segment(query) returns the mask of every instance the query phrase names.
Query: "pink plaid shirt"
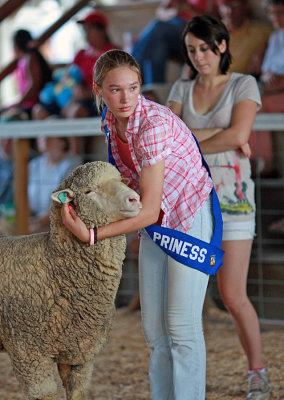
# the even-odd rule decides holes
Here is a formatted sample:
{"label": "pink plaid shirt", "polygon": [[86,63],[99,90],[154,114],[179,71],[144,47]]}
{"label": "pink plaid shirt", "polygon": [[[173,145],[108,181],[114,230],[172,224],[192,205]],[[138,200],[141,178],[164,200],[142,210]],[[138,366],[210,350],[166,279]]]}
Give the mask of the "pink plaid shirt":
{"label": "pink plaid shirt", "polygon": [[105,119],[110,135],[112,153],[117,166],[123,176],[130,180],[129,186],[139,193],[139,175],[143,166],[150,166],[165,158],[164,187],[161,206],[164,216],[161,225],[187,233],[193,221],[195,215],[207,198],[212,189],[213,184],[206,169],[202,164],[201,155],[189,128],[168,108],[147,99],[140,95],[135,111],[129,118],[127,129],[125,133],[128,141],[130,153],[137,173],[127,167],[121,160],[117,147],[115,131],[115,118],[109,109]]}

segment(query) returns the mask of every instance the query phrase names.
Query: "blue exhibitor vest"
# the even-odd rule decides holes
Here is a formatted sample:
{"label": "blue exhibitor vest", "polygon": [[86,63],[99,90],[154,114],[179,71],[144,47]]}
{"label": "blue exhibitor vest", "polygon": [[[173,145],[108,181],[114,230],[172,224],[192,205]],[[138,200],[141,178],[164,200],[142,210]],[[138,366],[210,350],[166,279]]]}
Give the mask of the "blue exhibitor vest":
{"label": "blue exhibitor vest", "polygon": [[[153,224],[145,228],[148,234],[155,243],[167,254],[177,261],[189,267],[193,268],[210,275],[215,275],[217,271],[222,265],[222,259],[224,252],[221,247],[223,227],[221,211],[218,198],[215,190],[213,186],[212,193],[213,212],[215,221],[213,234],[210,244],[201,240],[179,231]],[[109,162],[115,166],[116,164],[111,151],[110,138],[109,131],[105,119],[107,107],[105,107],[102,114],[102,120],[105,134],[108,141],[108,152]],[[197,140],[194,135],[193,135],[201,155],[203,164],[211,177],[209,168],[202,154]]]}

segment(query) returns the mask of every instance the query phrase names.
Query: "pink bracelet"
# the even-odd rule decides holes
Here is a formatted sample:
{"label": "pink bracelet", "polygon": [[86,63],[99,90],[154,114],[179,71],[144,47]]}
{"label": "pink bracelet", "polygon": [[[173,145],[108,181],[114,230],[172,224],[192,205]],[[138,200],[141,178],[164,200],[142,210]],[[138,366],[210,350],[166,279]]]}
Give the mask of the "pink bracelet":
{"label": "pink bracelet", "polygon": [[94,245],[94,230],[92,227],[90,230],[90,244],[89,242],[90,246]]}
{"label": "pink bracelet", "polygon": [[93,227],[95,228],[91,228],[90,231],[90,246],[95,245],[97,242],[97,227]]}

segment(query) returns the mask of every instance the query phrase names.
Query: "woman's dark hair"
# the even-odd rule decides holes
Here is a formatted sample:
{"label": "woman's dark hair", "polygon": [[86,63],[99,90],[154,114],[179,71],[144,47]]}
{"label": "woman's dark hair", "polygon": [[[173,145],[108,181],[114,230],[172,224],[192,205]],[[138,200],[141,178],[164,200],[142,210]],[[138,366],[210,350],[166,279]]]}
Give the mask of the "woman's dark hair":
{"label": "woman's dark hair", "polygon": [[225,75],[229,68],[232,61],[232,57],[229,48],[229,39],[230,41],[229,33],[227,29],[223,23],[219,19],[209,16],[205,15],[203,16],[197,16],[191,19],[187,24],[183,32],[182,37],[182,49],[185,60],[192,70],[192,78],[196,77],[197,73],[198,73],[191,62],[188,56],[188,52],[185,43],[185,36],[189,33],[202,40],[206,43],[216,55],[218,51],[217,43],[219,46],[224,39],[226,43],[226,48],[225,52],[221,54],[220,65],[221,73]]}
{"label": "woman's dark hair", "polygon": [[29,46],[28,45],[33,39],[29,31],[28,31],[24,29],[20,29],[16,31],[13,37],[13,43],[20,49],[18,50],[24,51],[24,52],[29,50]]}

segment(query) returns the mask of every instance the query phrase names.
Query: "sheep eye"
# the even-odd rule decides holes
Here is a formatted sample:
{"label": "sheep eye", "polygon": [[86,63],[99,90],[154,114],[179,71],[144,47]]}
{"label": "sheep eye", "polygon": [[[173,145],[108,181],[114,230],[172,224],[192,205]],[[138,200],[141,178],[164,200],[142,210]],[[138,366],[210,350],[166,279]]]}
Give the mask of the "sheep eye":
{"label": "sheep eye", "polygon": [[85,193],[86,195],[92,192],[92,190],[86,190]]}

